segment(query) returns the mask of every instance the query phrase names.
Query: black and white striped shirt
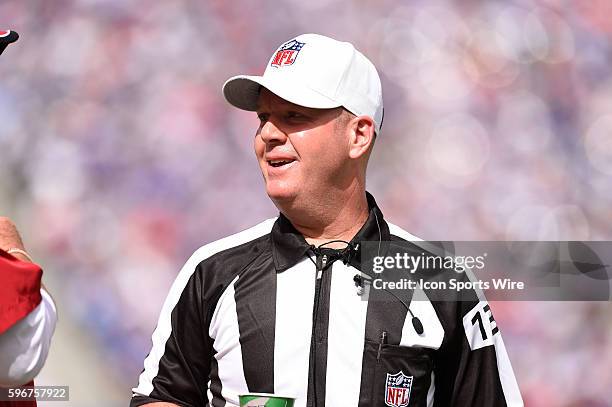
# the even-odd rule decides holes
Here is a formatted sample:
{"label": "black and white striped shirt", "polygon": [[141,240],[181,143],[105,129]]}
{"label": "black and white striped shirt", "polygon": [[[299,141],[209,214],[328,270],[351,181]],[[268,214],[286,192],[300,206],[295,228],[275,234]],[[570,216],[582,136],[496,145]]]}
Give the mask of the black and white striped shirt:
{"label": "black and white striped shirt", "polygon": [[[487,322],[479,328],[470,322],[479,313],[491,315],[485,299],[476,295],[469,301],[430,301],[426,292],[419,290],[408,293],[406,299],[375,301],[356,294],[354,276],[360,273],[360,255],[352,256],[348,262],[334,261],[318,272],[310,246],[287,218],[281,215],[242,232],[204,246],[195,252],[180,272],[167,297],[152,338],[153,344],[131,401],[131,407],[158,401],[172,402],[182,406],[238,406],[238,395],[248,393],[272,393],[296,397],[296,407],[446,406],[485,407],[524,405],[498,328]],[[387,223],[372,196],[368,194],[370,216],[353,241],[414,241],[418,239],[394,225]],[[421,335],[415,331],[406,303],[425,328]],[[404,393],[392,400],[389,391],[394,379]]]}

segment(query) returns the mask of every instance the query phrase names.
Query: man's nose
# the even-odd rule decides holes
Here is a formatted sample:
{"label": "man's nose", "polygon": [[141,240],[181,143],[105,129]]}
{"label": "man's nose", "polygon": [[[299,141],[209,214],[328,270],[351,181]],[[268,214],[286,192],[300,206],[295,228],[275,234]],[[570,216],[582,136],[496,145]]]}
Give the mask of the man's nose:
{"label": "man's nose", "polygon": [[267,144],[284,143],[286,138],[286,134],[272,121],[268,120],[263,126],[260,133],[263,141]]}

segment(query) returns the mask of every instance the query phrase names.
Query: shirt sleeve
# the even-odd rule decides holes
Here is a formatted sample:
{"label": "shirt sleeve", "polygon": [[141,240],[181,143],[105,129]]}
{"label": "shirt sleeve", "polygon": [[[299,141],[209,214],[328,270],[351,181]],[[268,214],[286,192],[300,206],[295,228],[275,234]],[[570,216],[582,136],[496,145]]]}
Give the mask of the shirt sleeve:
{"label": "shirt sleeve", "polygon": [[42,271],[41,267],[34,263],[22,261],[1,249],[0,250],[0,334],[2,334],[18,322],[22,320],[36,308],[42,302],[41,291],[41,285]]}
{"label": "shirt sleeve", "polygon": [[134,388],[130,406],[134,407],[153,402],[169,402],[184,406],[203,406],[208,404],[207,392],[212,355],[212,345],[208,333],[208,311],[202,293],[203,284],[201,274],[197,271],[198,267],[191,258],[181,271],[172,286],[162,308],[157,326],[152,336],[152,348],[144,363],[144,369],[139,378],[138,386]]}
{"label": "shirt sleeve", "polygon": [[18,386],[29,382],[38,374],[44,365],[48,354],[57,319],[57,311],[52,298],[44,289],[40,289],[41,301],[39,305],[24,318],[14,324],[6,331],[0,335],[0,385],[7,386]]}
{"label": "shirt sleeve", "polygon": [[441,306],[447,315],[456,315],[455,324],[450,326],[450,338],[442,348],[435,365],[435,391],[434,406],[477,407],[523,407],[523,402],[501,334],[488,303],[480,294],[477,299],[446,303]]}

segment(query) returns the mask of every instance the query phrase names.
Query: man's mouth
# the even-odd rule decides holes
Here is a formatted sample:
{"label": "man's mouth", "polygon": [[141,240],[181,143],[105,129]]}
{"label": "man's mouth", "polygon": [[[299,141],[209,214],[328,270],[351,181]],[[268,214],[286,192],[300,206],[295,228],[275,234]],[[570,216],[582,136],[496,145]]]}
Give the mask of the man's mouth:
{"label": "man's mouth", "polygon": [[276,168],[281,167],[285,165],[287,165],[295,161],[296,160],[290,159],[280,159],[278,160],[269,160],[267,161],[269,165]]}

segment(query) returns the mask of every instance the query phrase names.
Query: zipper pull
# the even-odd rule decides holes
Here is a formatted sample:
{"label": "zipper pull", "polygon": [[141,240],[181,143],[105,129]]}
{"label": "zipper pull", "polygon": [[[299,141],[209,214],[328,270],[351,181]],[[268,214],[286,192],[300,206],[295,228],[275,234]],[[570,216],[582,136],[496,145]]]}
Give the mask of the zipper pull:
{"label": "zipper pull", "polygon": [[383,344],[386,344],[387,337],[387,333],[386,331],[382,331],[380,336],[380,340],[377,355],[377,363],[380,359],[380,356]]}
{"label": "zipper pull", "polygon": [[317,279],[320,279],[322,276],[322,272],[326,265],[328,260],[328,256],[326,254],[322,254],[322,255],[317,256],[317,262],[316,260],[317,266]]}

